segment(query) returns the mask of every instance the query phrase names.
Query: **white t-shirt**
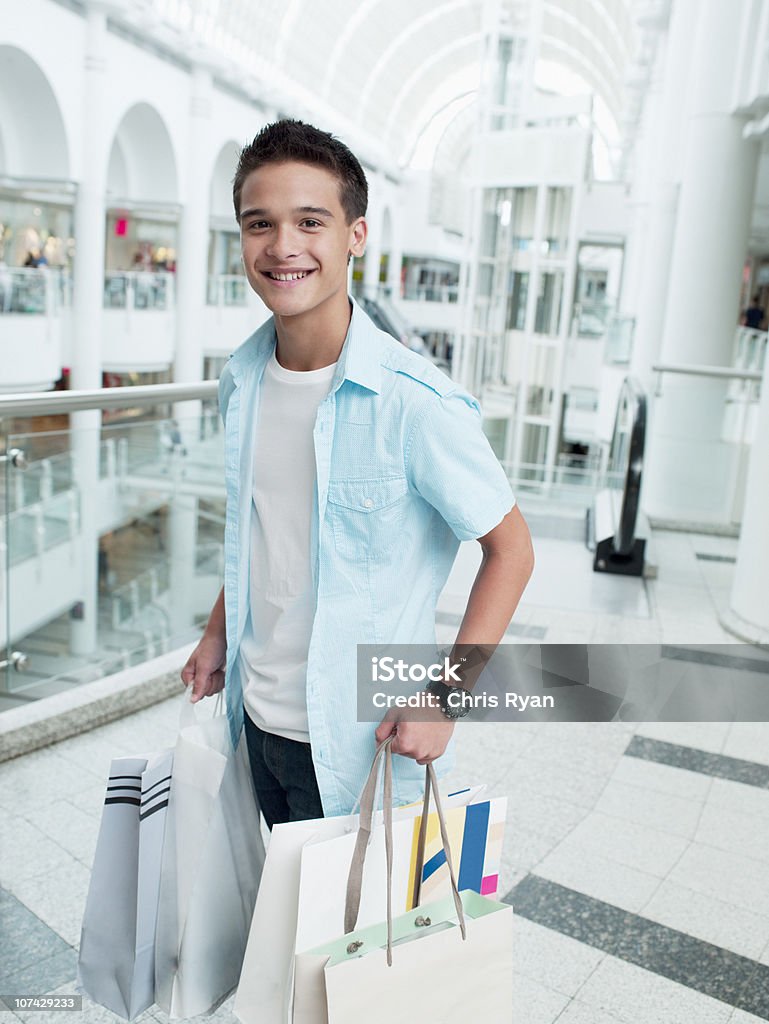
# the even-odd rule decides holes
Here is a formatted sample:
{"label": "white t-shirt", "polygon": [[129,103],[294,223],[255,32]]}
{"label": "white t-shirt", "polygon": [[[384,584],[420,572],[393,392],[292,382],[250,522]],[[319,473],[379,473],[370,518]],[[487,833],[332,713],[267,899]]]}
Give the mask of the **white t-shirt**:
{"label": "white t-shirt", "polygon": [[264,371],[257,423],[251,527],[250,614],[240,648],[245,710],[254,723],[262,730],[302,742],[309,742],[306,690],[307,657],[315,607],[311,560],[311,522],[316,489],[316,472],[313,433],[318,407],[329,391],[336,364],[311,371],[291,371],[279,365],[274,352]]}

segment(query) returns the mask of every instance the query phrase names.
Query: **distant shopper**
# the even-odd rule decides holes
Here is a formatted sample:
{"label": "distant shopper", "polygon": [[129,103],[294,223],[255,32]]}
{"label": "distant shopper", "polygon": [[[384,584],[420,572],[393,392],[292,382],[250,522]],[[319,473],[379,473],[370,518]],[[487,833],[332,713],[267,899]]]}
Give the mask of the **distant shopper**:
{"label": "distant shopper", "polygon": [[357,644],[435,643],[435,606],[462,540],[478,540],[484,553],[456,642],[496,647],[506,630],[532,569],[531,537],[505,476],[482,430],[478,402],[426,359],[380,331],[347,291],[349,260],[364,255],[368,185],[359,161],[337,138],[300,121],[285,120],[266,126],[241,153],[232,188],[246,278],[274,315],[231,356],[220,380],[220,408],[225,421],[226,512],[224,585],[202,638],[181,673],[195,700],[225,688],[232,740],[239,743],[243,726],[258,800],[267,824],[350,813],[367,774],[376,745],[393,736],[395,803],[414,801],[424,786],[424,765],[443,756],[459,713],[445,678],[433,681],[424,722],[390,711],[379,725],[356,720]]}
{"label": "distant shopper", "polygon": [[743,325],[749,328],[759,330],[765,318],[765,312],[763,308],[760,304],[760,294],[756,293],[753,297],[751,305],[744,311],[742,321]]}

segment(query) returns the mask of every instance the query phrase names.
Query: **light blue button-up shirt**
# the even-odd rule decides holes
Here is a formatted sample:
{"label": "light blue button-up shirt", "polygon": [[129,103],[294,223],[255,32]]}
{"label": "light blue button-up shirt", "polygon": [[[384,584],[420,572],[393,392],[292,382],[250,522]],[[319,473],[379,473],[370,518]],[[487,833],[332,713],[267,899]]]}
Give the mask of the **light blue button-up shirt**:
{"label": "light blue button-up shirt", "polygon": [[[437,368],[378,329],[354,300],[351,320],[328,396],[319,407],[314,429],[317,482],[311,543],[316,602],[307,665],[307,708],[313,759],[325,815],[349,814],[364,784],[375,749],[375,723],[357,722],[357,644],[415,643],[435,644],[435,605],[454,561],[460,541],[481,537],[498,525],[515,503],[505,474],[482,433],[479,403]],[[263,371],[276,345],[274,321],[269,319],[231,356],[220,378],[220,407],[225,427],[226,522],[224,587],[227,640],[226,695],[231,737],[237,746],[245,718],[238,652],[249,614],[250,526],[256,425]],[[425,771],[412,758],[394,758],[394,800],[398,804],[419,798]],[[453,755],[449,750],[435,766],[441,775],[450,769]]]}

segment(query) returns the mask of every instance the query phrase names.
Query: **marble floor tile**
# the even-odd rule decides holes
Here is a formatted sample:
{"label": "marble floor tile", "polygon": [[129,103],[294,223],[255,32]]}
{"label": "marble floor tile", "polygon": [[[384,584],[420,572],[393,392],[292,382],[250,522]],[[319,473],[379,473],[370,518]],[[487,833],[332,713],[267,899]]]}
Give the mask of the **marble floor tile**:
{"label": "marble floor tile", "polygon": [[766,883],[767,873],[766,863],[697,843],[691,843],[669,874],[669,880],[696,891],[765,917],[769,917],[769,888]]}
{"label": "marble floor tile", "polygon": [[587,854],[580,848],[572,848],[562,842],[537,865],[535,874],[625,910],[638,913],[649,900],[660,884],[660,879],[654,875],[615,862],[599,854],[593,853]]}
{"label": "marble floor tile", "polygon": [[599,1010],[608,1011],[625,1024],[727,1024],[733,1008],[729,1005],[650,972],[612,957],[607,957],[598,966],[579,991],[577,999]]}
{"label": "marble floor tile", "polygon": [[607,954],[601,951],[514,914],[514,960],[516,972],[523,974],[567,996],[573,996]]}
{"label": "marble floor tile", "polygon": [[595,811],[625,820],[639,826],[689,839],[694,837],[704,806],[696,801],[642,788],[636,785],[626,785],[613,778],[606,786],[595,806]]}
{"label": "marble floor tile", "polygon": [[568,850],[573,851],[575,859],[596,853],[611,861],[663,879],[677,862],[689,845],[687,838],[660,831],[599,812],[593,811],[571,830],[567,838],[559,846],[559,851]]}
{"label": "marble floor tile", "polygon": [[554,1024],[560,1013],[569,1002],[569,997],[523,974],[514,972],[512,1021],[524,1021],[528,1024]]}
{"label": "marble floor tile", "polygon": [[748,909],[735,907],[724,900],[698,892],[670,880],[665,880],[649,901],[640,911],[641,916],[649,919],[750,959],[757,959],[769,942],[769,917],[757,914]]}

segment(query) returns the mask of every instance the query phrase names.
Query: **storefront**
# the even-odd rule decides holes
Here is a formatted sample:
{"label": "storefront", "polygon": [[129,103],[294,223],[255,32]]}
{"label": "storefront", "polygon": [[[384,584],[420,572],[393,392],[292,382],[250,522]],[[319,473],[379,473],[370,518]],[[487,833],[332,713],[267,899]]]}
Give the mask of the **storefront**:
{"label": "storefront", "polygon": [[70,270],[74,252],[74,221],[73,208],[75,188],[71,182],[47,183],[24,182],[23,187],[13,179],[0,179],[0,263],[10,268],[33,267],[40,265]]}

